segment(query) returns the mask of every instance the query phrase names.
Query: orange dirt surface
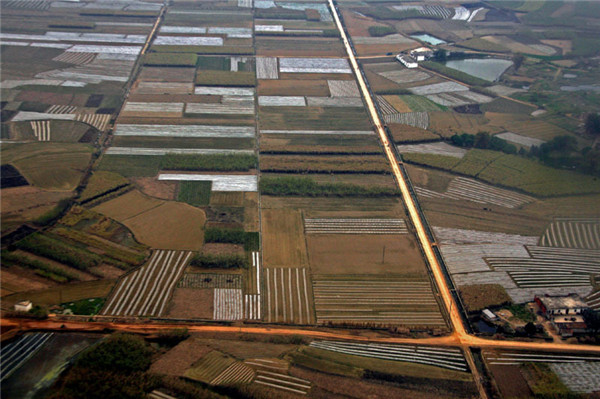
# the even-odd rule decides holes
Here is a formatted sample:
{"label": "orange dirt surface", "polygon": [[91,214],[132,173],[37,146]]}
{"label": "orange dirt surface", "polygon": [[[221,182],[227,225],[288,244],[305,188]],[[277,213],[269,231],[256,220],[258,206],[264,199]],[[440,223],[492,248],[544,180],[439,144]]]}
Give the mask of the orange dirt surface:
{"label": "orange dirt surface", "polygon": [[189,319],[187,318],[213,319],[213,289],[180,288],[176,288],[167,310],[167,317],[174,318]]}
{"label": "orange dirt surface", "polygon": [[133,178],[132,180],[136,186],[145,194],[152,197],[167,200],[174,200],[176,197],[178,183],[173,181],[159,181],[154,177],[140,177],[138,178]]}
{"label": "orange dirt surface", "polygon": [[414,239],[408,235],[365,235],[343,234],[309,234],[307,238],[310,268],[313,274],[425,274],[426,270],[421,254]]}
{"label": "orange dirt surface", "polygon": [[287,96],[291,95],[314,96],[323,96],[325,97],[330,95],[328,85],[326,80],[290,80],[280,80],[259,80],[257,91],[259,95],[283,95]]}

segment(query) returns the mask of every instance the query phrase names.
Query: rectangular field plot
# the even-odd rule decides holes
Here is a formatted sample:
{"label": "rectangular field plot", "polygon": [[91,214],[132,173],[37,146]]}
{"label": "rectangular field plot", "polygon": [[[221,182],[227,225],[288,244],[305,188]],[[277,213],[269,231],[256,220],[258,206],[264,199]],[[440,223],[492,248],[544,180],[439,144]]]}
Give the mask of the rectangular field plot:
{"label": "rectangular field plot", "polygon": [[242,289],[228,289],[218,288],[214,290],[214,312],[213,316],[214,320],[233,321],[243,319],[242,298]]}
{"label": "rectangular field plot", "polygon": [[439,247],[450,274],[463,273],[492,271],[483,258],[489,256],[523,257],[527,257],[528,253],[523,245],[483,244],[455,245],[457,244],[445,244]]}
{"label": "rectangular field plot", "polygon": [[305,219],[305,232],[308,234],[407,234],[408,231],[404,220],[400,219]]}
{"label": "rectangular field plot", "polygon": [[416,190],[417,194],[425,198],[445,198],[455,200],[467,200],[479,203],[486,203],[501,206],[508,208],[516,208],[534,201],[532,197],[491,186],[472,179],[457,177],[451,181],[446,192],[441,193],[426,189],[417,187]]}
{"label": "rectangular field plot", "polygon": [[456,92],[467,91],[469,87],[453,82],[443,82],[445,83],[440,83],[428,85],[413,87],[409,89],[413,94],[422,95],[426,95],[443,93]]}
{"label": "rectangular field plot", "polygon": [[331,97],[361,97],[356,81],[352,80],[329,80],[327,81]]}
{"label": "rectangular field plot", "polygon": [[404,345],[379,344],[375,343],[364,344],[358,343],[331,341],[312,341],[310,346],[316,348],[352,355],[376,358],[386,360],[407,362],[435,366],[460,371],[468,371],[468,366],[460,349],[452,348],[443,348],[422,346]]}
{"label": "rectangular field plot", "polygon": [[441,227],[433,227],[434,234],[440,244],[482,244],[486,243],[491,244],[503,244],[526,245],[537,245],[538,238],[533,236],[525,236],[501,233],[496,233],[483,231],[460,229]]}
{"label": "rectangular field plot", "polygon": [[574,364],[570,362],[560,363],[554,363],[550,366],[560,379],[570,390],[574,392],[590,393],[600,391],[600,368],[600,361],[592,362],[591,361]]}
{"label": "rectangular field plot", "polygon": [[219,37],[205,37],[183,36],[160,36],[160,35],[156,37],[152,45],[164,45],[187,46],[223,46],[223,38]]}
{"label": "rectangular field plot", "polygon": [[360,97],[307,97],[308,106],[315,107],[355,107],[362,108],[364,105]]}
{"label": "rectangular field plot", "polygon": [[218,149],[187,148],[153,148],[119,147],[109,147],[106,152],[107,155],[125,155],[148,156],[160,156],[168,154],[194,154],[199,155],[222,154],[251,154],[255,153],[251,150]]}
{"label": "rectangular field plot", "polygon": [[366,130],[354,131],[343,131],[321,130],[273,130],[261,129],[260,134],[271,134],[294,135],[374,135],[373,131]]}
{"label": "rectangular field plot", "polygon": [[270,368],[264,365],[265,368],[257,370],[257,374],[253,384],[261,385],[273,389],[286,392],[288,394],[305,395],[310,391],[311,387],[310,381],[294,377],[277,372],[272,372],[273,368]]}
{"label": "rectangular field plot", "polygon": [[380,279],[365,276],[361,278],[351,279],[314,278],[313,287],[317,324],[353,324],[358,325],[367,324],[421,326],[445,326],[446,324],[439,310],[439,306],[432,292],[430,283],[424,280],[416,281],[396,280],[392,278]]}
{"label": "rectangular field plot", "polygon": [[589,249],[600,249],[600,219],[579,220],[559,219],[551,223],[544,233],[540,242],[542,246]]}
{"label": "rectangular field plot", "polygon": [[254,96],[255,92],[255,88],[239,87],[234,87],[200,86],[196,86],[193,94],[200,95],[217,95],[222,96],[226,95],[235,96]]}
{"label": "rectangular field plot", "polygon": [[387,71],[379,72],[378,74],[396,83],[401,84],[410,83],[425,80],[431,76],[427,73],[419,70],[413,70],[402,68],[403,69]]}
{"label": "rectangular field plot", "polygon": [[177,288],[194,288],[196,289],[213,288],[242,289],[243,283],[242,275],[234,274],[202,273],[185,273],[177,284]]}
{"label": "rectangular field plot", "polygon": [[306,101],[304,97],[300,96],[258,96],[258,102],[259,106],[307,106]]}
{"label": "rectangular field plot", "polygon": [[266,307],[265,320],[270,323],[314,324],[314,313],[312,308],[310,275],[306,268],[264,268],[264,277],[265,291],[263,301]]}
{"label": "rectangular field plot", "polygon": [[512,365],[530,362],[541,363],[547,363],[551,364],[558,363],[584,364],[587,362],[600,362],[600,357],[596,356],[556,353],[535,353],[510,351],[497,353],[484,351],[484,356],[488,363],[494,365]]}
{"label": "rectangular field plot", "polygon": [[347,60],[342,58],[280,58],[279,61],[280,69],[280,73],[344,73],[351,74],[352,72]]}
{"label": "rectangular field plot", "polygon": [[256,75],[257,79],[279,79],[278,68],[278,63],[277,58],[273,57],[256,57]]}
{"label": "rectangular field plot", "polygon": [[103,131],[106,129],[111,118],[111,115],[107,114],[78,114],[75,119],[76,120],[87,124],[92,126],[101,131]]}
{"label": "rectangular field plot", "polygon": [[497,137],[510,142],[522,145],[526,147],[539,146],[545,142],[544,140],[537,139],[510,132],[506,132],[495,135]]}
{"label": "rectangular field plot", "polygon": [[262,208],[262,230],[263,262],[265,267],[291,267],[306,266],[308,263],[308,258],[305,237],[303,229],[303,221],[301,211],[293,209],[268,209]]}
{"label": "rectangular field plot", "polygon": [[433,143],[415,144],[397,145],[396,147],[399,153],[419,153],[441,155],[454,157],[459,158],[463,158],[468,151],[465,149],[450,145],[444,142],[437,142]]}
{"label": "rectangular field plot", "polygon": [[156,250],[153,254],[148,263],[121,279],[115,287],[100,314],[105,315],[134,316],[159,316],[163,314],[167,303],[192,253],[185,251]]}
{"label": "rectangular field plot", "polygon": [[182,137],[197,138],[201,137],[214,138],[253,138],[255,135],[255,128],[244,126],[224,126],[202,125],[148,125],[126,124],[119,124],[114,134],[116,136],[139,136],[170,137]]}
{"label": "rectangular field plot", "polygon": [[201,174],[171,174],[161,173],[158,178],[158,180],[171,181],[212,181],[212,191],[257,191],[257,175],[223,175]]}
{"label": "rectangular field plot", "polygon": [[191,94],[193,91],[193,83],[175,82],[156,82],[140,81],[135,89],[135,94]]}
{"label": "rectangular field plot", "polygon": [[88,53],[109,54],[124,54],[137,55],[141,52],[142,48],[141,46],[123,46],[83,45],[75,45],[65,50],[68,52]]}
{"label": "rectangular field plot", "polygon": [[254,115],[254,102],[245,102],[238,104],[230,104],[232,103],[224,104],[200,103],[186,103],[186,114],[211,114],[234,115]]}
{"label": "rectangular field plot", "polygon": [[155,117],[159,116],[170,117],[180,117],[183,115],[184,103],[160,103],[138,102],[128,102],[124,105],[122,116],[139,116],[141,117],[149,115]]}
{"label": "rectangular field plot", "polygon": [[397,113],[384,115],[384,119],[386,123],[396,123],[403,124],[424,129],[428,129],[430,122],[430,118],[428,112],[412,112],[408,113]]}

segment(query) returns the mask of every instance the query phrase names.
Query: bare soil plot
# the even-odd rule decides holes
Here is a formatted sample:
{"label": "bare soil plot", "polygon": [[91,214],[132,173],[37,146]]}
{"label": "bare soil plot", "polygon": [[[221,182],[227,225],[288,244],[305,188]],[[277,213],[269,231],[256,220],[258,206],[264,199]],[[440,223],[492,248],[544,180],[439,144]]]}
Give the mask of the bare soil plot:
{"label": "bare soil plot", "polygon": [[322,235],[307,235],[308,254],[312,274],[389,274],[425,275],[425,267],[416,243],[413,237],[409,235],[350,235],[340,234]]}
{"label": "bare soil plot", "polygon": [[527,383],[522,374],[518,365],[488,365],[503,397],[527,397],[533,395]]}
{"label": "bare soil plot", "polygon": [[137,240],[151,247],[169,249],[186,249],[197,250],[202,247],[203,239],[203,228],[206,218],[204,212],[198,208],[186,204],[174,202],[166,202],[161,200],[148,198],[135,190],[102,204],[93,209],[98,212],[102,213],[119,221],[131,229]]}
{"label": "bare soil plot", "polygon": [[308,259],[306,246],[303,229],[303,221],[301,212],[299,210],[285,209],[271,209],[265,208],[263,203],[262,216],[263,259],[264,267],[300,267],[308,265]]}
{"label": "bare soil plot", "polygon": [[151,197],[166,200],[175,200],[176,196],[177,188],[177,182],[159,181],[152,177],[139,177],[137,178],[133,178],[132,180],[136,187],[143,193]]}
{"label": "bare soil plot", "polygon": [[101,312],[104,315],[137,315],[141,316],[148,315],[161,316],[165,311],[170,297],[180,276],[183,272],[188,261],[191,257],[191,252],[179,251],[155,251],[147,264],[121,279],[114,289]]}
{"label": "bare soil plot", "polygon": [[54,282],[36,275],[35,275],[33,271],[25,270],[15,267],[9,267],[3,266],[1,294],[2,297],[15,293],[23,291],[38,290],[44,289],[56,285]]}
{"label": "bare soil plot", "polygon": [[40,216],[55,206],[58,201],[71,195],[71,192],[62,192],[48,191],[30,186],[21,186],[23,187],[3,188],[0,191],[0,199],[2,202],[2,231],[13,225],[16,226],[21,224],[26,221],[32,220]]}
{"label": "bare soil plot", "polygon": [[162,374],[176,376],[183,376],[184,372],[197,360],[211,351],[213,350],[202,340],[192,337],[180,343],[154,362],[150,368],[150,373]]}
{"label": "bare soil plot", "polygon": [[338,39],[324,38],[301,39],[294,37],[281,37],[273,38],[260,36],[256,38],[256,53],[260,56],[292,56],[321,57],[332,56],[343,57],[346,55],[343,47]]}
{"label": "bare soil plot", "polygon": [[213,315],[213,289],[180,288],[176,288],[170,301],[165,316],[170,318],[183,319],[197,318],[202,319],[212,319]]}
{"label": "bare soil plot", "polygon": [[283,80],[260,80],[258,83],[257,91],[259,95],[290,95],[313,96],[329,96],[329,90],[326,80]]}
{"label": "bare soil plot", "polygon": [[195,68],[189,68],[179,67],[175,68],[171,67],[151,67],[145,66],[141,71],[138,80],[152,82],[150,81],[163,82],[193,82],[195,75]]}
{"label": "bare soil plot", "polygon": [[311,324],[315,323],[312,299],[312,294],[310,274],[307,268],[265,268],[263,271],[263,283],[265,287],[263,298],[263,305],[266,309],[264,318],[267,322],[272,323]]}

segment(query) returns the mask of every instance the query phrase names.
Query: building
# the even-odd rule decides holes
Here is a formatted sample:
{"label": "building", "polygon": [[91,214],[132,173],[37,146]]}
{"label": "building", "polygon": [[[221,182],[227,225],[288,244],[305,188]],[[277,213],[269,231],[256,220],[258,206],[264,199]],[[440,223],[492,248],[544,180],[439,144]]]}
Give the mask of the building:
{"label": "building", "polygon": [[535,301],[544,315],[556,329],[559,334],[564,337],[572,336],[577,333],[585,333],[587,329],[582,313],[588,308],[587,304],[582,298],[575,294],[564,296],[552,296],[534,297]]}
{"label": "building", "polygon": [[396,59],[406,67],[409,68],[417,68],[418,64],[415,59],[407,55],[403,54],[397,54]]}
{"label": "building", "polygon": [[32,302],[28,300],[27,300],[16,303],[14,306],[14,310],[20,312],[29,312],[32,308]]}
{"label": "building", "polygon": [[434,54],[433,50],[430,49],[426,47],[419,47],[421,48],[414,49],[410,51],[410,53],[411,57],[412,57],[418,61],[424,61],[427,59],[431,58]]}
{"label": "building", "polygon": [[488,309],[484,309],[482,312],[482,314],[483,318],[490,322],[494,322],[499,321],[499,317],[494,313]]}

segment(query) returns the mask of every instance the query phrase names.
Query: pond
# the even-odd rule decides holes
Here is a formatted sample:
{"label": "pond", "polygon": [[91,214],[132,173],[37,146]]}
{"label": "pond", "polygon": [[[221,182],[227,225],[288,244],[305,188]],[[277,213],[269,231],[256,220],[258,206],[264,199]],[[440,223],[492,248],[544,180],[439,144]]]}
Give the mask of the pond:
{"label": "pond", "polygon": [[497,328],[483,320],[479,320],[476,324],[477,328],[481,333],[494,334],[497,330]]}
{"label": "pond", "polygon": [[463,72],[476,77],[489,81],[496,81],[513,63],[509,60],[489,58],[477,58],[475,59],[453,60],[445,62],[446,66]]}
{"label": "pond", "polygon": [[435,37],[428,34],[421,34],[417,35],[412,35],[409,37],[417,39],[421,41],[426,42],[432,45],[434,45],[445,44],[446,42],[440,39]]}

